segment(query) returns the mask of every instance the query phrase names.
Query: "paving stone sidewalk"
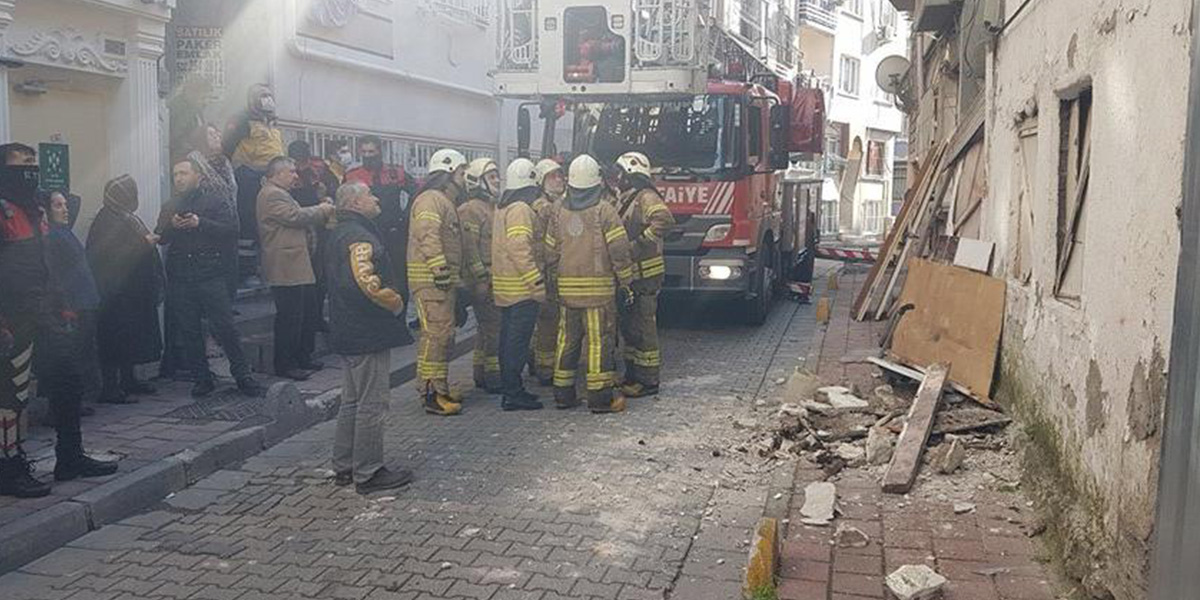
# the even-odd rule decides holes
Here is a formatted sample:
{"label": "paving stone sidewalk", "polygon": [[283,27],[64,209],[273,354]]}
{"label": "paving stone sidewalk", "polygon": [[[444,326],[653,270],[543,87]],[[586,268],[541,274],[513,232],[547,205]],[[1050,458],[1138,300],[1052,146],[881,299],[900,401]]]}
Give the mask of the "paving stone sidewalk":
{"label": "paving stone sidewalk", "polygon": [[[394,494],[365,497],[331,484],[327,467],[332,423],[321,423],[244,462],[239,467],[220,471],[168,499],[157,510],[107,526],[0,579],[0,596],[7,600],[69,598],[355,598],[425,600],[455,598],[551,600],[561,598],[728,600],[739,595],[750,529],[762,513],[772,482],[790,469],[768,469],[732,450],[747,436],[733,421],[757,410],[756,402],[783,356],[792,368],[815,331],[811,307],[780,301],[764,327],[736,326],[721,318],[700,318],[664,328],[664,392],[655,399],[635,400],[623,415],[593,415],[583,410],[503,413],[495,398],[471,390],[465,396],[465,414],[448,419],[424,415],[409,386],[394,389],[385,442],[388,462],[414,469],[417,482]],[[461,387],[469,381],[469,357],[454,361],[451,372]]]}
{"label": "paving stone sidewalk", "polygon": [[[834,543],[835,527],[814,527],[800,523],[805,485],[826,479],[819,467],[803,458],[795,479],[786,536],[781,551],[781,578],[777,596],[782,600],[845,600],[885,598],[884,576],[905,564],[928,564],[951,581],[945,591],[946,600],[1051,600],[1056,597],[1056,579],[1041,559],[1042,550],[1037,539],[1029,537],[1035,518],[1024,497],[1018,492],[1003,492],[983,487],[969,491],[976,510],[956,515],[952,499],[915,493],[906,496],[884,495],[877,480],[865,471],[848,469],[833,479],[838,487],[840,515],[835,524],[856,527],[868,535],[871,542],[864,548],[838,548]],[[852,267],[843,272],[837,292],[828,292],[833,301],[832,315],[819,352],[817,374],[824,384],[854,386],[867,393],[883,382],[872,365],[843,360],[843,356],[857,358],[877,350],[884,323],[858,323],[850,318],[851,305],[865,277],[866,268]],[[952,484],[965,475],[943,476]]]}

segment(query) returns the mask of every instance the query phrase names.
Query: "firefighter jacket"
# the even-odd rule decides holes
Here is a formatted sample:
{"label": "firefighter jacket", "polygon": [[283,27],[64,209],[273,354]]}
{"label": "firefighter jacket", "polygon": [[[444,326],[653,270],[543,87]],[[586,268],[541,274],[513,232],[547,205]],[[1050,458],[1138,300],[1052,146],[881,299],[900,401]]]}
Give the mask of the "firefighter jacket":
{"label": "firefighter jacket", "polygon": [[322,255],[326,263],[324,271],[327,275],[330,325],[328,339],[330,350],[343,355],[370,354],[409,343],[411,338],[406,330],[403,301],[396,287],[389,257],[376,224],[370,219],[353,211],[337,211],[338,222],[328,239]]}
{"label": "firefighter jacket", "polygon": [[611,200],[602,200],[599,190],[581,193],[572,189],[558,209],[552,212],[545,238],[547,267],[552,275],[559,300],[564,306],[575,308],[591,308],[611,305],[614,301],[617,283],[626,288],[634,281],[630,245],[625,229]]}
{"label": "firefighter jacket", "polygon": [[472,198],[458,207],[457,212],[462,228],[463,250],[463,278],[471,289],[480,284],[486,285],[491,281],[492,256],[493,222],[497,211],[492,203],[483,198]]}
{"label": "firefighter jacket", "polygon": [[539,242],[535,246],[535,257],[540,267],[544,270],[545,266],[545,249],[544,240],[550,218],[557,205],[554,200],[542,193],[537,199],[532,202],[531,207],[534,213],[534,239]]}
{"label": "firefighter jacket", "polygon": [[535,258],[536,247],[534,232],[535,215],[528,203],[518,200],[509,203],[498,210],[493,229],[492,263],[493,267],[493,292],[496,306],[505,307],[529,300],[542,302],[546,300],[545,282],[542,271]]}
{"label": "firefighter jacket", "polygon": [[445,297],[451,290],[438,288],[435,283],[435,275],[448,281],[451,288],[459,286],[461,279],[463,245],[461,228],[454,202],[443,190],[429,189],[417,195],[412,208],[412,221],[409,234],[407,252],[407,272],[409,287],[413,293],[425,290],[441,292],[440,297]]}
{"label": "firefighter jacket", "polygon": [[658,291],[661,287],[665,272],[665,265],[663,257],[663,241],[666,234],[675,223],[674,219],[661,196],[654,187],[646,187],[639,190],[631,190],[625,193],[619,203],[619,207],[622,219],[632,246],[632,257],[634,264],[634,274],[639,293]]}

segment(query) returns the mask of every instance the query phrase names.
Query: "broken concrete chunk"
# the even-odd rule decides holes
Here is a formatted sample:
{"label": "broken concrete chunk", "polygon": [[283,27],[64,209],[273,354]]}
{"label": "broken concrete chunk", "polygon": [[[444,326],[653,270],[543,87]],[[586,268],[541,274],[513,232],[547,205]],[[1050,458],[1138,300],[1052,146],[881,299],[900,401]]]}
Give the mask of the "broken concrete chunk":
{"label": "broken concrete chunk", "polygon": [[890,592],[899,600],[927,600],[941,597],[941,590],[947,582],[946,578],[942,576],[926,565],[905,565],[886,577],[885,582]]}
{"label": "broken concrete chunk", "polygon": [[839,386],[831,386],[818,389],[816,397],[818,401],[826,403],[839,412],[855,412],[868,410],[870,406],[868,402],[856,396],[847,388]]}
{"label": "broken concrete chunk", "polygon": [[835,536],[837,546],[841,548],[863,548],[869,545],[870,539],[863,531],[855,527],[843,524],[839,524]]}
{"label": "broken concrete chunk", "polygon": [[865,461],[865,451],[860,447],[854,444],[842,443],[837,446],[834,451],[837,456],[843,460],[850,466],[857,466],[861,464]]}
{"label": "broken concrete chunk", "polygon": [[808,411],[799,405],[792,403],[788,403],[781,406],[777,414],[777,425],[780,430],[792,432],[798,431],[803,428],[808,416]]}
{"label": "broken concrete chunk", "polygon": [[734,420],[734,427],[737,429],[755,429],[757,422],[752,418],[741,417]]}
{"label": "broken concrete chunk", "polygon": [[965,514],[973,512],[976,510],[976,506],[974,503],[964,502],[955,502],[953,509],[955,514]]}
{"label": "broken concrete chunk", "polygon": [[805,502],[801,509],[802,523],[818,526],[826,526],[833,520],[836,503],[836,488],[834,484],[827,482],[814,482],[805,487]]}
{"label": "broken concrete chunk", "polygon": [[866,443],[866,461],[872,465],[880,465],[888,463],[891,459],[894,451],[895,437],[890,431],[883,427],[874,427],[869,430]]}
{"label": "broken concrete chunk", "polygon": [[783,392],[783,398],[784,402],[800,402],[806,400],[810,400],[814,397],[819,386],[819,382],[816,376],[805,369],[801,367],[797,367],[792,375],[788,379]]}
{"label": "broken concrete chunk", "polygon": [[834,415],[837,411],[830,405],[810,400],[800,402],[801,407],[810,412],[825,416]]}
{"label": "broken concrete chunk", "polygon": [[960,439],[956,438],[951,439],[949,437],[946,447],[936,458],[935,467],[939,473],[946,474],[952,474],[962,467],[966,456],[966,450]]}

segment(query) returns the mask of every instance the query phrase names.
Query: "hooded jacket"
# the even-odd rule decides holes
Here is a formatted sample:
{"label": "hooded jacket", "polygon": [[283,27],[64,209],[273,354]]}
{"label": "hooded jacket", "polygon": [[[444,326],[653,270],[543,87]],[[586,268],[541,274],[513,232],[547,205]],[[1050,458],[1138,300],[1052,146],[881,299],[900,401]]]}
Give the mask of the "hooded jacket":
{"label": "hooded jacket", "polygon": [[558,297],[563,305],[574,308],[589,308],[609,305],[614,302],[617,283],[626,288],[633,282],[633,273],[630,244],[624,227],[612,203],[601,199],[605,194],[602,186],[586,190],[569,188],[561,207],[552,213],[545,238],[547,269],[551,274]]}
{"label": "hooded jacket", "polygon": [[247,110],[238,121],[231,135],[227,136],[231,142],[236,144],[232,152],[231,160],[234,168],[244,166],[259,171],[264,170],[271,159],[285,154],[282,132],[277,126],[274,112],[264,112],[258,104],[263,92],[270,92],[270,88],[261,84],[255,84],[247,91]]}
{"label": "hooded jacket", "polygon": [[537,188],[528,188],[512,192],[505,192],[501,207],[497,212],[492,232],[493,290],[496,306],[506,307],[530,300],[544,302],[546,298],[545,280],[543,274],[544,267],[539,262],[535,232],[535,215],[529,203],[538,192]]}

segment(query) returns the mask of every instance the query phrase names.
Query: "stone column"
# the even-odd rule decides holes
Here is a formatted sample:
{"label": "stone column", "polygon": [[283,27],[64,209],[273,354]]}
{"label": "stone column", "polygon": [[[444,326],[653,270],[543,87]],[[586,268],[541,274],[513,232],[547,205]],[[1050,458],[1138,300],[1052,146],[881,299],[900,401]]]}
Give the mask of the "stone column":
{"label": "stone column", "polygon": [[128,42],[129,60],[126,78],[115,95],[109,137],[113,153],[110,158],[111,177],[127,173],[136,180],[139,190],[140,204],[137,214],[150,226],[155,222],[162,204],[162,191],[165,176],[160,144],[161,110],[158,81],[158,59],[164,54],[165,32],[163,23],[147,19],[139,19]]}
{"label": "stone column", "polygon": [[[10,87],[8,75],[9,67],[0,64],[0,143],[12,142],[11,133],[9,99]],[[0,59],[8,58],[7,46],[7,32],[14,19],[14,15],[16,0],[0,0]]]}

